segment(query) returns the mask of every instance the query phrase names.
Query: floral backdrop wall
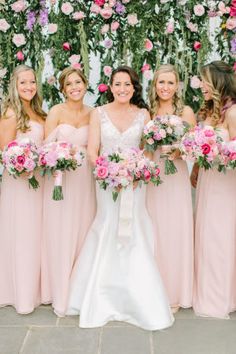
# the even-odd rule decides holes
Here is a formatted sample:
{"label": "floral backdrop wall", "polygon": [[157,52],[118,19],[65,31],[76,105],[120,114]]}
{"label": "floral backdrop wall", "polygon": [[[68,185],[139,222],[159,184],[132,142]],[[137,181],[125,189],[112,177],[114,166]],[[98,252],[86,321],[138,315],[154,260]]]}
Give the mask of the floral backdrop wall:
{"label": "floral backdrop wall", "polygon": [[[63,68],[69,65],[78,68],[82,68],[87,76],[89,75],[91,54],[97,54],[100,59],[100,79],[96,86],[92,88],[97,96],[97,104],[105,103],[106,99],[106,92],[112,68],[122,64],[130,65],[143,77],[147,80],[151,80],[154,70],[162,63],[172,63],[179,69],[182,86],[182,90],[186,103],[197,109],[201,98],[198,75],[200,65],[207,61],[212,49],[217,50],[221,58],[229,62],[236,70],[236,0],[215,1],[211,0],[70,0],[17,0],[0,0],[0,82],[3,92],[6,92],[10,74],[15,66],[22,62],[33,66],[42,85],[43,96],[50,106],[60,101],[61,97],[58,92],[57,78]],[[214,44],[209,40],[209,22],[212,17],[219,17],[219,25],[216,31]],[[45,55],[50,58],[53,68],[53,74],[42,79],[42,74],[45,68]]]}

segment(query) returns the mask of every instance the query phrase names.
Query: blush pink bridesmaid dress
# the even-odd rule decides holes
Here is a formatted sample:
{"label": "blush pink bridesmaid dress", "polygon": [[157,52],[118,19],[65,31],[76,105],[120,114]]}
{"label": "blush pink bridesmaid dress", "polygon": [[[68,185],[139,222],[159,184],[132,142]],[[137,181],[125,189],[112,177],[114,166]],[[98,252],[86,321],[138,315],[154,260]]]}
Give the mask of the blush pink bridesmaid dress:
{"label": "blush pink bridesmaid dress", "polygon": [[[29,188],[27,180],[24,177],[15,179],[5,171],[3,175],[0,200],[0,306],[13,305],[18,313],[24,314],[32,312],[40,303],[40,271],[42,208],[42,196],[43,188],[42,184],[43,180],[37,174],[37,178],[41,185],[39,189],[35,190]],[[27,137],[31,138],[38,146],[42,144],[44,131],[43,125],[35,121],[30,121],[31,130],[25,133],[17,133],[17,140]]]}
{"label": "blush pink bridesmaid dress", "polygon": [[[52,200],[52,194],[54,182],[53,178],[49,179],[45,176],[44,201],[43,227],[42,266],[42,303],[52,303],[55,313],[59,316],[64,316],[67,306],[71,272],[75,262],[78,257],[89,227],[94,219],[96,206],[95,195],[95,182],[90,165],[88,163],[87,158],[85,158],[83,165],[74,171],[67,172],[63,174],[63,190],[64,200],[58,201]],[[86,153],[86,148],[88,136],[88,125],[77,128],[68,124],[60,124],[49,136],[46,141],[47,142],[58,140],[73,143]]]}
{"label": "blush pink bridesmaid dress", "polygon": [[[196,198],[196,214],[195,237],[195,279],[193,307],[197,315],[221,318],[229,318],[229,313],[236,309],[236,288],[235,284],[236,280],[236,171],[227,171],[225,175],[224,173],[213,169],[211,170],[200,170],[198,180]],[[226,141],[229,140],[229,135],[226,129],[221,128],[222,136]]]}
{"label": "blush pink bridesmaid dress", "polygon": [[154,154],[154,160],[158,162],[161,170],[161,178],[164,183],[157,187],[149,184],[147,188],[147,207],[153,223],[155,238],[155,253],[156,259],[169,300],[171,307],[179,307],[188,308],[192,306],[193,286],[193,216],[191,190],[188,168],[186,162],[179,158],[174,161],[176,167],[178,171],[175,175],[164,175],[164,160],[160,158],[160,153],[158,149]]}

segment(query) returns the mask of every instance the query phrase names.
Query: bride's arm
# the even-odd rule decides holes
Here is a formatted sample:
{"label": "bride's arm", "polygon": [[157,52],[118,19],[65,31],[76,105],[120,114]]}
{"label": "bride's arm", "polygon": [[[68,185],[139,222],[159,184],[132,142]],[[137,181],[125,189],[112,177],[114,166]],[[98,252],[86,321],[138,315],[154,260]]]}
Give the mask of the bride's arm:
{"label": "bride's arm", "polygon": [[100,120],[99,115],[97,111],[97,109],[96,109],[91,112],[89,127],[88,142],[87,152],[88,156],[88,157],[93,167],[94,165],[95,167],[97,156],[98,158],[99,152],[101,139],[100,136]]}

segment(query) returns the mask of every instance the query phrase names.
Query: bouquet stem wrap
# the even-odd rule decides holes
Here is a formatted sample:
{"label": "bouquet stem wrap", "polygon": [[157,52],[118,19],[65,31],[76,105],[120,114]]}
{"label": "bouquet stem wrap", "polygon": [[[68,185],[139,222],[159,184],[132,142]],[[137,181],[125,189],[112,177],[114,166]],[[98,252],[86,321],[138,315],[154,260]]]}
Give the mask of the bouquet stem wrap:
{"label": "bouquet stem wrap", "polygon": [[62,184],[62,171],[56,171],[55,176],[54,182],[53,197],[52,199],[56,201],[63,200]]}

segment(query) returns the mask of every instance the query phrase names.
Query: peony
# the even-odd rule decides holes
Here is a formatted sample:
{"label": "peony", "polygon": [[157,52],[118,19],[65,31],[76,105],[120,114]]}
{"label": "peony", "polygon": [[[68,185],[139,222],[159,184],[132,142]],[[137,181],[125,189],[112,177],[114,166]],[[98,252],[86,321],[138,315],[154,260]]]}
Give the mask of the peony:
{"label": "peony", "polygon": [[137,14],[135,13],[131,13],[133,14],[129,14],[127,17],[128,24],[132,26],[135,26],[138,22]]}
{"label": "peony", "polygon": [[111,24],[111,31],[115,32],[120,26],[119,22],[117,21],[113,21]]}
{"label": "peony", "polygon": [[197,16],[202,16],[205,12],[204,6],[200,4],[198,4],[194,6],[194,14]]}
{"label": "peony", "polygon": [[108,89],[108,85],[107,85],[103,83],[101,84],[99,84],[98,87],[99,92],[102,93],[106,92]]}
{"label": "peony", "polygon": [[145,38],[144,46],[146,51],[148,51],[148,52],[152,50],[153,49],[153,45],[152,41],[147,38],[146,40]]}
{"label": "peony", "polygon": [[195,76],[192,77],[190,81],[190,84],[191,88],[196,89],[200,88],[201,84],[201,82],[199,78],[195,75]]}
{"label": "peony", "polygon": [[86,17],[85,13],[82,11],[76,11],[78,12],[74,12],[72,16],[73,19],[76,20],[81,20]]}
{"label": "peony", "polygon": [[74,9],[73,10],[73,6],[68,2],[64,2],[66,3],[63,3],[61,7],[61,11],[66,15],[68,15],[72,13]]}
{"label": "peony", "polygon": [[22,61],[24,60],[24,55],[22,51],[18,51],[16,54],[16,56],[17,60]]}
{"label": "peony", "polygon": [[12,42],[18,47],[22,46],[22,45],[26,44],[26,40],[24,34],[14,34],[13,37]]}
{"label": "peony", "polygon": [[57,32],[58,26],[57,24],[53,23],[49,23],[48,26],[48,34],[53,34]]}
{"label": "peony", "polygon": [[104,66],[103,71],[105,75],[109,77],[111,75],[112,71],[112,67],[110,66]]}
{"label": "peony", "polygon": [[18,13],[19,12],[21,12],[25,10],[26,9],[26,5],[24,0],[19,0],[15,2],[11,5],[12,10]]}
{"label": "peony", "polygon": [[98,166],[97,169],[97,174],[98,178],[105,179],[108,175],[108,168],[103,166]]}
{"label": "peony", "polygon": [[10,27],[10,26],[6,20],[4,19],[0,19],[0,31],[4,32],[8,32],[7,31]]}
{"label": "peony", "polygon": [[199,41],[195,41],[193,45],[194,50],[196,51],[200,50],[201,46],[202,46],[200,42]]}
{"label": "peony", "polygon": [[111,7],[108,7],[104,8],[100,10],[100,14],[104,19],[108,19],[112,16],[113,12],[112,8]]}
{"label": "peony", "polygon": [[64,42],[62,46],[65,51],[67,51],[71,50],[71,46],[69,42]]}

